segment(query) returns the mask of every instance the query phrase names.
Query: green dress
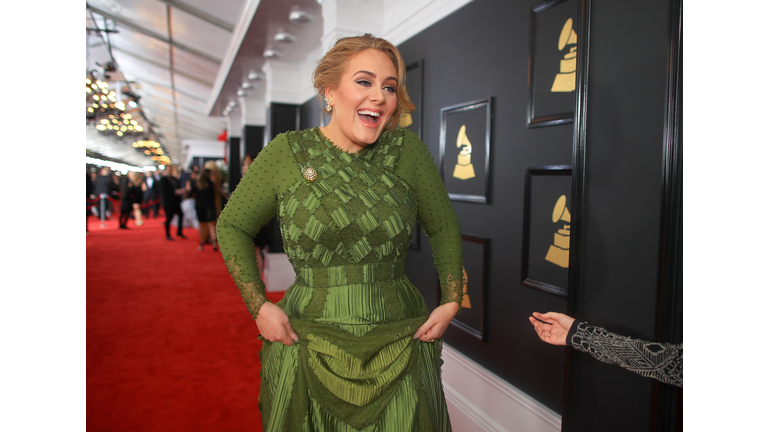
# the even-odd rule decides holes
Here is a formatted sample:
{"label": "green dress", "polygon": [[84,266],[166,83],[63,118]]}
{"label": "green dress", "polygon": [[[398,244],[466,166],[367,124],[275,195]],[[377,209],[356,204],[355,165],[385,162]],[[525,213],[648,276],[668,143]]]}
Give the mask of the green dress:
{"label": "green dress", "polygon": [[[458,223],[439,172],[427,148],[415,134],[401,127],[383,133],[377,142],[352,155],[343,151],[327,140],[318,128],[280,134],[262,150],[241,181],[218,220],[217,233],[222,255],[249,311],[255,319],[259,307],[266,301],[264,283],[259,277],[252,240],[260,228],[277,214],[286,253],[296,273],[295,281],[278,304],[286,313],[300,341],[291,346],[264,341],[260,354],[262,380],[259,401],[265,431],[451,431],[441,380],[441,342],[427,343],[412,338],[430,314],[421,295],[404,274],[404,263],[417,220],[428,236],[442,288],[442,303],[453,301],[461,304],[463,286],[461,241]],[[318,174],[313,182],[304,177],[309,166]]]}

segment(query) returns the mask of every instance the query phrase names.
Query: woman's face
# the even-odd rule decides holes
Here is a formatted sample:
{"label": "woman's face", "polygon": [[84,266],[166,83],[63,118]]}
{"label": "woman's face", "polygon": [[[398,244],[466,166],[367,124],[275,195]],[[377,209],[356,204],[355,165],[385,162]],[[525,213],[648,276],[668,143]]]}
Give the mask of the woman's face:
{"label": "woman's face", "polygon": [[397,105],[396,93],[398,84],[397,73],[392,60],[380,50],[366,49],[351,58],[337,88],[326,90],[326,96],[332,100],[332,119],[328,126],[334,133],[331,138],[337,146],[354,153],[377,140],[396,109]]}

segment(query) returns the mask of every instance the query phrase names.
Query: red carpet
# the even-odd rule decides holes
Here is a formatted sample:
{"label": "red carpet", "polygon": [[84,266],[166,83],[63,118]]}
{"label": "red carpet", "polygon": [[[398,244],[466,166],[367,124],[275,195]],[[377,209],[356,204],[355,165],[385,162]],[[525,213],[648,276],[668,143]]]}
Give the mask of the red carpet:
{"label": "red carpet", "polygon": [[[87,314],[87,431],[262,431],[258,409],[259,357],[258,330],[247,311],[219,253],[207,245],[205,251],[197,251],[197,230],[184,228],[185,239],[166,240],[161,218],[145,220],[143,226],[136,227],[130,220],[128,230],[118,230],[117,215],[101,229],[96,218],[89,218],[89,233],[86,242]],[[270,300],[278,301],[282,293],[270,294]]]}

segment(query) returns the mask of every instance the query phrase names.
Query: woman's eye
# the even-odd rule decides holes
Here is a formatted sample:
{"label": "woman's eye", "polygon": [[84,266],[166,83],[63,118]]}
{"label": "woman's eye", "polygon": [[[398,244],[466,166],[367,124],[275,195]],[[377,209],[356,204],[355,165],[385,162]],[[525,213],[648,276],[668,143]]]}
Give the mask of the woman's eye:
{"label": "woman's eye", "polygon": [[368,87],[372,84],[366,80],[360,80],[356,82],[363,86]]}
{"label": "woman's eye", "polygon": [[385,86],[384,89],[389,92],[394,93],[396,93],[396,88],[395,88],[391,86]]}

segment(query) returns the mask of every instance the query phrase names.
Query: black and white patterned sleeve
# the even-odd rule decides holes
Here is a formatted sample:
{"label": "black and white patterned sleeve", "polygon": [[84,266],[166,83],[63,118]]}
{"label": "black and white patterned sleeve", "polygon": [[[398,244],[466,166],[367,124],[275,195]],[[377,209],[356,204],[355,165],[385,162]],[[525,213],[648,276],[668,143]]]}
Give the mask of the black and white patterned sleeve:
{"label": "black and white patterned sleeve", "polygon": [[575,321],[566,342],[578,350],[589,354],[603,362],[616,365],[646,377],[651,377],[668,384],[683,387],[683,344],[675,344],[650,342],[623,336],[612,333],[602,328],[589,325],[585,322]]}

